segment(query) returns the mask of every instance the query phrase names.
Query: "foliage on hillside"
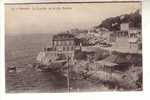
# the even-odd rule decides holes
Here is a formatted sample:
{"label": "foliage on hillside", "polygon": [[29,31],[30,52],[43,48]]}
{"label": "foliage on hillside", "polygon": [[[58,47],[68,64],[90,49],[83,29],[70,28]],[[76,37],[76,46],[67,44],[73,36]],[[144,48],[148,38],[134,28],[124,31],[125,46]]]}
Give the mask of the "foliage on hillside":
{"label": "foliage on hillside", "polygon": [[130,27],[141,28],[141,15],[139,10],[135,11],[134,13],[126,14],[114,17],[111,17],[104,20],[103,19],[102,23],[99,25],[95,27],[98,28],[104,27],[112,31],[115,31],[120,29],[120,24],[123,23],[129,23]]}

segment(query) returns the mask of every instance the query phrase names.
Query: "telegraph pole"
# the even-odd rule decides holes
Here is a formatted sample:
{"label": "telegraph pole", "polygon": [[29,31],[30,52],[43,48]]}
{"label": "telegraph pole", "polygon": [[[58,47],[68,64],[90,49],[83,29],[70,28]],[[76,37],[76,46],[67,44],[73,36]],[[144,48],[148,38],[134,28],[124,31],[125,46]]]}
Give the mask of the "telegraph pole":
{"label": "telegraph pole", "polygon": [[67,71],[67,82],[68,92],[70,92],[70,76],[69,67],[69,63],[70,57],[68,55],[67,61],[68,63],[68,64],[67,68],[68,66]]}

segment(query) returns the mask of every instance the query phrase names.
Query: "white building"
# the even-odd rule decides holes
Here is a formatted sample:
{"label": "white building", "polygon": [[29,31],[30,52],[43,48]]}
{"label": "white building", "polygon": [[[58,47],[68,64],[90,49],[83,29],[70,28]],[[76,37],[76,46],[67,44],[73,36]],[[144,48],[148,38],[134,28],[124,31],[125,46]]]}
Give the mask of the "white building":
{"label": "white building", "polygon": [[128,31],[129,29],[129,23],[121,23],[120,26],[120,31]]}

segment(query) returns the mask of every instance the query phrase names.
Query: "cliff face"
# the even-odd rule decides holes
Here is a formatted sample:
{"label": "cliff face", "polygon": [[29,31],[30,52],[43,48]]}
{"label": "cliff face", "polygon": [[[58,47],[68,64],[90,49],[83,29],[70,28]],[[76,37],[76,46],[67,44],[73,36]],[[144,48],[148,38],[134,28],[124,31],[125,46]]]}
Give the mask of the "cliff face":
{"label": "cliff face", "polygon": [[39,54],[38,54],[36,59],[38,63],[45,65],[48,65],[53,61],[57,59],[57,56],[53,56],[52,54],[42,51],[44,52],[39,52]]}

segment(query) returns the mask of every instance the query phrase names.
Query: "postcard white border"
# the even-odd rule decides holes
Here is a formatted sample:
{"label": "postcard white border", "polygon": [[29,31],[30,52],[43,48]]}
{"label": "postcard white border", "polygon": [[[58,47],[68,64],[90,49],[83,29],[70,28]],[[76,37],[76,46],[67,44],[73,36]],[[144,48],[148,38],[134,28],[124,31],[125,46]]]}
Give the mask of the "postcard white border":
{"label": "postcard white border", "polygon": [[5,65],[4,60],[5,62],[5,55],[4,57],[5,52],[5,48],[4,45],[5,41],[4,34],[5,33],[4,29],[5,25],[4,20],[4,1],[2,2],[1,0],[0,9],[0,26],[1,24],[0,33],[0,99],[3,100],[35,100],[33,99],[40,100],[61,100],[78,100],[79,99],[84,100],[82,99],[89,100],[93,99],[96,100],[120,100],[118,99],[125,100],[144,100],[149,99],[150,83],[150,45],[149,47],[150,39],[150,23],[149,25],[150,19],[150,5],[149,7],[150,2],[149,0],[145,0],[144,2],[143,0],[142,19],[143,27],[142,31],[143,35],[143,70],[144,74],[143,78],[144,84],[144,90],[141,92],[95,92],[73,93],[28,93],[6,94],[5,91]]}

